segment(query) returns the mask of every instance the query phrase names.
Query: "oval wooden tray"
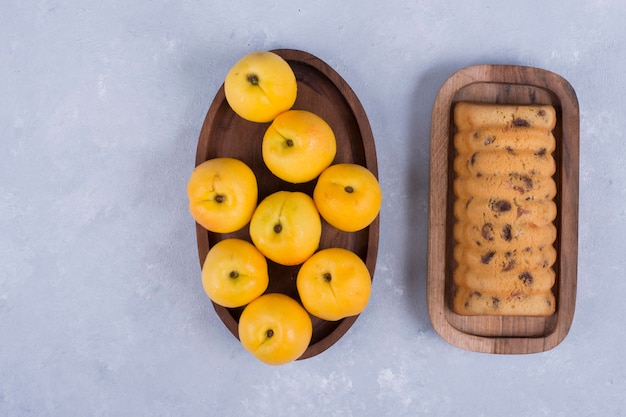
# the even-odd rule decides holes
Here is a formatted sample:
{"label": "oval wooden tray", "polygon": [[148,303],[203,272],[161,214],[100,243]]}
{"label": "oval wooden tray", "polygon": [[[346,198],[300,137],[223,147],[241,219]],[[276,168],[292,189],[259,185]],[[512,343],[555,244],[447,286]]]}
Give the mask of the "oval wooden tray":
{"label": "oval wooden tray", "polygon": [[[579,110],[576,95],[569,83],[557,74],[533,67],[498,65],[479,65],[462,69],[451,76],[442,86],[434,103],[431,128],[429,216],[427,298],[430,319],[436,331],[450,344],[469,350],[488,353],[515,354],[542,352],[553,348],[563,340],[569,331],[574,315],[577,279],[578,190],[579,174]],[[454,156],[453,138],[455,129],[452,117],[453,105],[459,101],[517,104],[550,104],[556,108],[558,120],[554,133],[557,141],[556,157],[557,171],[554,178],[557,184],[557,201],[558,215],[555,222],[558,232],[555,246],[557,251],[555,295],[557,304],[555,314],[549,317],[459,316],[451,310],[451,300],[453,292],[452,273],[454,262],[452,254],[454,243],[452,228],[454,221],[452,206],[454,196],[451,185],[454,175],[452,164]]]}
{"label": "oval wooden tray", "polygon": [[[337,143],[337,153],[333,163],[355,163],[365,166],[378,177],[377,160],[374,140],[366,113],[354,92],[338,73],[320,59],[306,52],[295,50],[282,49],[273,51],[284,58],[291,66],[296,76],[298,87],[297,99],[293,108],[312,111],[326,120],[335,132]],[[196,165],[215,157],[231,157],[240,159],[249,165],[256,174],[259,188],[259,200],[278,190],[301,191],[312,196],[316,180],[303,184],[289,184],[275,177],[263,164],[261,147],[263,135],[269,125],[246,121],[235,114],[225,100],[223,84],[211,104],[200,133],[196,156]],[[361,231],[352,233],[342,232],[323,221],[320,248],[341,247],[352,250],[365,262],[373,279],[378,249],[379,221],[378,216],[369,227]],[[358,316],[353,316],[332,323],[313,317],[313,336],[310,345],[300,359],[312,357],[326,350],[342,337],[354,323]],[[267,291],[283,293],[299,300],[295,282],[299,266],[287,267],[269,261],[270,282]],[[248,226],[237,232],[229,234],[214,234],[196,224],[199,257],[201,266],[211,246],[223,238],[238,237],[250,241]],[[228,329],[238,338],[238,320],[243,308],[229,309],[213,303],[216,312]]]}

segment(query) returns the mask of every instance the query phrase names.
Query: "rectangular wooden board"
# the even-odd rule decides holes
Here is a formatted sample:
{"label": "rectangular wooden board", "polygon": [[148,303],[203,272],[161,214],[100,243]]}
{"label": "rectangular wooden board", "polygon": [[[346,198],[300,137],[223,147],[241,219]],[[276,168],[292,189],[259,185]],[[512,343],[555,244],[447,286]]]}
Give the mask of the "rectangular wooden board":
{"label": "rectangular wooden board", "polygon": [[[433,108],[431,130],[427,298],[430,319],[436,331],[449,343],[464,349],[487,353],[512,354],[535,353],[552,349],[566,337],[573,319],[576,299],[577,268],[579,155],[579,109],[576,95],[570,84],[559,75],[539,68],[507,65],[476,65],[459,70],[444,83],[437,96]],[[556,312],[550,317],[501,316],[462,316],[454,313],[451,304],[454,288],[451,275],[455,265],[452,253],[455,243],[452,235],[454,222],[453,205],[455,197],[452,188],[454,173],[452,165],[455,154],[453,143],[455,128],[452,117],[454,105],[461,101],[506,104],[550,104],[557,110],[557,124],[553,132],[557,142],[555,155],[557,170],[554,178],[557,185],[556,201],[558,214],[555,223],[557,230],[557,260],[555,265],[556,283],[553,289],[556,299]]]}

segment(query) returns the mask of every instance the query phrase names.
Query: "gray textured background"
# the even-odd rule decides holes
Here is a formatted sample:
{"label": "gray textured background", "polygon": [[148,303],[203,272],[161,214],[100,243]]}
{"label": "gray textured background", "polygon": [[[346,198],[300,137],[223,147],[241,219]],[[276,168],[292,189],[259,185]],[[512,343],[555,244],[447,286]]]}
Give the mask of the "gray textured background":
{"label": "gray textured background", "polygon": [[[626,416],[626,357],[623,353],[626,282],[624,275],[626,181],[621,167],[626,149],[625,127],[626,5],[622,0],[563,2],[475,2],[440,0],[368,2],[354,1],[105,1],[7,0],[0,15],[0,415],[5,416],[295,416],[411,416],[428,413],[441,416],[551,416]],[[368,114],[376,142],[384,201],[381,213],[380,249],[371,303],[342,341],[317,357],[276,368],[263,365],[246,353],[218,319],[201,288],[193,222],[188,214],[185,187],[193,166],[198,134],[207,109],[231,64],[251,49],[296,48],[312,53],[330,64],[354,89]],[[576,313],[569,336],[556,349],[535,355],[501,356],[473,353],[450,346],[434,332],[427,315],[425,291],[429,135],[431,111],[436,92],[449,75],[464,66],[484,63],[524,64],[548,69],[568,79],[578,94],[581,116],[579,283]]]}

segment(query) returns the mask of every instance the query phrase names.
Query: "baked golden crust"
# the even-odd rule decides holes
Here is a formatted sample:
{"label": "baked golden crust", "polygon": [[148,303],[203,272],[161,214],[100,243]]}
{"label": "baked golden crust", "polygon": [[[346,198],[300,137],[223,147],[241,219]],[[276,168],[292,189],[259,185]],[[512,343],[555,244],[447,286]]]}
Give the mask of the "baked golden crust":
{"label": "baked golden crust", "polygon": [[495,293],[481,292],[464,287],[459,287],[455,293],[453,308],[457,314],[466,315],[494,315],[494,311],[497,311],[497,315],[510,316],[516,315],[531,316],[548,316],[554,313],[555,309],[555,298],[552,292],[548,292],[533,294],[514,293],[503,296],[501,292]]}
{"label": "baked golden crust", "polygon": [[531,106],[501,105],[460,102],[454,107],[454,122],[457,130],[454,137],[455,150],[454,169],[456,176],[453,183],[455,198],[454,206],[455,222],[453,231],[455,240],[454,257],[456,264],[452,277],[456,286],[453,305],[455,313],[465,315],[512,315],[545,316],[555,313],[555,300],[551,290],[555,282],[554,264],[556,260],[554,245],[558,233],[554,224],[557,213],[555,199],[557,188],[553,176],[557,170],[553,155],[556,145],[552,131],[556,124],[556,112],[552,106],[535,105]]}
{"label": "baked golden crust", "polygon": [[454,112],[454,120],[457,130],[473,131],[482,128],[491,126],[514,127],[532,127],[548,131],[552,131],[556,125],[556,111],[552,106],[544,105],[519,105],[491,104],[464,102],[460,102],[455,105]]}

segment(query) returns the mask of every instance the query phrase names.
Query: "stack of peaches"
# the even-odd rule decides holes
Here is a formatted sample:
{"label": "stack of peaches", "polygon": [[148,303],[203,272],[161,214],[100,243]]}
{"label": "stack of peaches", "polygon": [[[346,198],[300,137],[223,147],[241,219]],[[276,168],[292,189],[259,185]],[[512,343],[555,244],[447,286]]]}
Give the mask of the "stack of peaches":
{"label": "stack of peaches", "polygon": [[[379,214],[382,198],[381,189],[374,174],[360,164],[334,163],[337,147],[333,129],[323,118],[310,111],[292,109],[297,95],[296,77],[288,62],[271,51],[256,51],[244,56],[227,73],[224,84],[225,99],[236,114],[246,120],[257,123],[270,123],[262,139],[262,159],[272,174],[287,183],[298,184],[316,180],[312,197],[302,192],[282,190],[269,195],[259,202],[257,178],[252,169],[239,159],[224,157],[210,159],[198,165],[191,174],[187,188],[190,212],[196,222],[209,231],[222,234],[233,233],[249,225],[249,239],[225,238],[211,247],[202,265],[202,284],[209,298],[217,304],[227,308],[243,307],[238,326],[239,338],[244,348],[262,362],[272,365],[284,364],[300,358],[310,343],[313,331],[311,315],[331,322],[361,313],[368,303],[371,291],[371,276],[364,262],[352,251],[340,247],[319,249],[322,230],[322,218],[331,226],[345,232],[356,232],[369,226]],[[296,282],[300,302],[284,294],[266,292],[269,284],[268,259],[284,266],[299,266]]]}

